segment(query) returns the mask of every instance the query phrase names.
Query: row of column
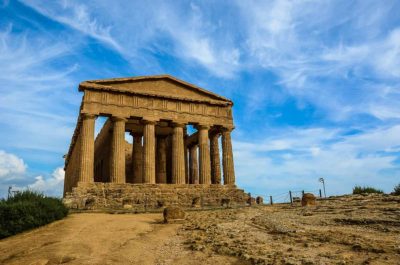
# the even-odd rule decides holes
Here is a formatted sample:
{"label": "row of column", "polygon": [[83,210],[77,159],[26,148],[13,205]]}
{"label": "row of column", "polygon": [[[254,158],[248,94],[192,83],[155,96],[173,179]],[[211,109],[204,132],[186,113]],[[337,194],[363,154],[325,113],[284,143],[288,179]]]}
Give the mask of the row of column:
{"label": "row of column", "polygon": [[[133,134],[134,139],[132,153],[133,165],[134,183],[147,183],[151,184],[167,182],[166,155],[166,138],[157,138],[157,175],[156,172],[156,152],[155,121],[144,121],[143,148],[141,144],[141,136]],[[189,183],[194,184],[221,184],[221,172],[218,140],[219,134],[215,133],[209,136],[210,126],[198,125],[198,157],[196,145],[190,147],[189,156]],[[78,177],[80,182],[94,182],[94,128],[95,116],[91,115],[83,114],[81,132],[80,159],[79,163],[80,169]],[[126,119],[112,116],[113,128],[111,147],[110,170],[110,181],[114,183],[125,183],[125,125]],[[184,142],[184,130],[185,124],[173,123],[172,146],[172,155],[171,159],[172,165],[172,184],[184,184],[187,182],[185,178],[186,174],[186,158],[186,150]],[[235,184],[235,179],[230,130],[224,128],[221,133],[222,135],[222,157],[224,184]]]}

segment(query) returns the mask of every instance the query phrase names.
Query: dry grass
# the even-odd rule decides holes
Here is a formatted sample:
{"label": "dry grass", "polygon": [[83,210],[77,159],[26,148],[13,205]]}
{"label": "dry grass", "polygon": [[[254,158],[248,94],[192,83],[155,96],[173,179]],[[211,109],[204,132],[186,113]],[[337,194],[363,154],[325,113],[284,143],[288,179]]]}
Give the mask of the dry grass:
{"label": "dry grass", "polygon": [[251,208],[219,211],[190,213],[187,222],[181,229],[181,233],[186,239],[186,246],[191,249],[227,255],[237,256],[253,264],[399,264],[400,256],[400,197],[393,196],[373,194],[366,196],[354,195],[334,198],[324,201],[319,201],[317,207],[311,208],[303,208],[299,206],[282,205],[255,207]]}

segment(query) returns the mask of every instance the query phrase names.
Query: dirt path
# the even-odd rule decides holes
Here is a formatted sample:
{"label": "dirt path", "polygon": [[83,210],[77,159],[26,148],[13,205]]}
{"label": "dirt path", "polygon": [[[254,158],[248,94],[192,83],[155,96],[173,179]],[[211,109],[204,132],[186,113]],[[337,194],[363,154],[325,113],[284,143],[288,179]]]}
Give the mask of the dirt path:
{"label": "dirt path", "polygon": [[193,252],[184,247],[182,238],[177,235],[178,224],[162,224],[161,214],[123,215],[99,214],[73,214],[65,219],[35,230],[8,238],[0,241],[0,264],[136,264],[240,264],[236,258],[231,257],[205,254],[201,252]]}

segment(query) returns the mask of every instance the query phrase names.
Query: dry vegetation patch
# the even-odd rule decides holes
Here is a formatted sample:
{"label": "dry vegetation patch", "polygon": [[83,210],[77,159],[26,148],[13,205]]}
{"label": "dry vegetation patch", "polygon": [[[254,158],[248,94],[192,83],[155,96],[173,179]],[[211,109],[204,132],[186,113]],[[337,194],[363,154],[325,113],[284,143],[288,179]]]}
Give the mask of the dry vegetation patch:
{"label": "dry vegetation patch", "polygon": [[188,248],[208,253],[236,256],[251,264],[398,264],[400,257],[400,205],[398,196],[372,194],[368,195],[357,195],[337,197],[322,201],[318,201],[316,207],[305,207],[285,205],[259,206],[248,208],[195,212],[190,212],[180,231],[181,235],[186,239],[185,244]]}

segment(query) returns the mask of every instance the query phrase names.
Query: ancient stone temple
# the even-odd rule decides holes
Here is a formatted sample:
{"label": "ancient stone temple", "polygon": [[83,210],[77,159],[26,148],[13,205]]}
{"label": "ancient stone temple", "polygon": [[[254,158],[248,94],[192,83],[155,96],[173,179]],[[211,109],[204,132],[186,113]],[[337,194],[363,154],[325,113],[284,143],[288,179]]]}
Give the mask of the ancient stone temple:
{"label": "ancient stone temple", "polygon": [[[65,162],[64,202],[72,208],[120,208],[137,210],[159,208],[169,205],[179,205],[184,207],[215,206],[228,202],[232,204],[245,204],[248,196],[241,190],[236,188],[231,133],[234,127],[232,115],[232,101],[191,84],[167,75],[109,79],[82,82],[79,86],[79,91],[83,92],[83,97],[76,126]],[[95,139],[95,121],[100,116],[108,118]],[[127,133],[132,137],[132,144],[126,141]]]}

